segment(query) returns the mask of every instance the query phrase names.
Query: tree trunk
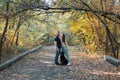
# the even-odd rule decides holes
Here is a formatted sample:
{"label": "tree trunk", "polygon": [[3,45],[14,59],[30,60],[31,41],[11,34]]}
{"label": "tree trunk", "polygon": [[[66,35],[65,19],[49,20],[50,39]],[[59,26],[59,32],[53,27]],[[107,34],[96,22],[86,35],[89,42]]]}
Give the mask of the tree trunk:
{"label": "tree trunk", "polygon": [[120,60],[114,58],[107,55],[106,56],[105,54],[104,59],[110,63],[111,64],[117,67],[120,66]]}
{"label": "tree trunk", "polygon": [[[15,44],[18,45],[19,32],[19,29],[21,25],[21,19],[20,17],[16,28],[16,29],[12,38],[11,43],[8,50],[10,53],[11,49],[12,45],[13,46],[15,38],[16,37],[16,39]],[[16,34],[17,34],[18,35],[16,35]]]}
{"label": "tree trunk", "polygon": [[109,44],[108,40],[108,36],[106,34],[106,38],[105,47],[105,55],[108,55],[109,51],[108,42]]}
{"label": "tree trunk", "polygon": [[[117,41],[118,38],[117,31],[118,33],[117,24],[115,21],[114,24],[113,29],[114,27],[113,31],[114,29],[113,35]],[[118,44],[115,44],[115,47],[114,45],[116,54],[117,60],[119,56],[119,48]],[[117,12],[117,5],[115,4],[115,0],[114,3],[114,8],[116,14]],[[117,16],[115,14],[115,19],[117,22]]]}
{"label": "tree trunk", "polygon": [[9,19],[9,13],[8,15],[9,7],[9,2],[7,2],[6,9],[6,18],[5,16],[6,20],[6,21],[3,33],[2,34],[0,42],[0,64],[1,62],[2,50],[3,45],[4,43],[4,39],[7,32],[8,25]]}
{"label": "tree trunk", "polygon": [[18,44],[19,36],[19,32],[17,32],[16,41],[16,46],[20,44]]}

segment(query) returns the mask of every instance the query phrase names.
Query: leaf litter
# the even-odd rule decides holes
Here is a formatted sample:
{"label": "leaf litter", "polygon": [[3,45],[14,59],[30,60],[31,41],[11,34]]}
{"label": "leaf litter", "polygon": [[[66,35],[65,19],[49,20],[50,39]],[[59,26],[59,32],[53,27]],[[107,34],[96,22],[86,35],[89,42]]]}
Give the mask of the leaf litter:
{"label": "leaf litter", "polygon": [[0,80],[120,80],[120,72],[115,70],[117,69],[116,68],[104,60],[101,55],[95,54],[87,54],[84,52],[78,52],[80,51],[75,48],[77,47],[71,46],[69,50],[71,58],[72,64],[71,66],[65,66],[55,65],[54,62],[55,51],[53,46],[47,46],[43,48],[36,53],[32,53],[23,58],[17,62],[13,65],[4,70],[0,71]]}

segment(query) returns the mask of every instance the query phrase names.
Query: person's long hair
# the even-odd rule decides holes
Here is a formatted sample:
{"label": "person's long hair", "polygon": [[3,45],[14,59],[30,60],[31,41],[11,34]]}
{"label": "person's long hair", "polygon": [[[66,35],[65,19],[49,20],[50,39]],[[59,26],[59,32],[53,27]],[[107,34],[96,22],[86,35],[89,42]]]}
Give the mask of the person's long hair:
{"label": "person's long hair", "polygon": [[65,34],[63,34],[62,40],[65,44]]}

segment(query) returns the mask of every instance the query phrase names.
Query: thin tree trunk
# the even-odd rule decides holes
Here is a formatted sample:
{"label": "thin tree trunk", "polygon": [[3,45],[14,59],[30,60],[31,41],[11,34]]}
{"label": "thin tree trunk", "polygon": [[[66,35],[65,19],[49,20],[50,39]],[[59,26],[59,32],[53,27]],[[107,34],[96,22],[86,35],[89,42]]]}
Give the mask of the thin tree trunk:
{"label": "thin tree trunk", "polygon": [[[108,40],[107,32],[106,31],[106,35],[105,48],[105,53],[107,56],[109,52],[107,51],[109,51],[108,44],[109,43]],[[100,0],[101,7],[102,11],[106,10],[105,11],[107,10],[106,7],[107,6],[103,6],[103,2],[104,4],[105,5],[106,5],[106,1]],[[104,19],[105,24],[107,24],[107,20],[105,16]]]}
{"label": "thin tree trunk", "polygon": [[[12,45],[13,47],[15,36],[16,38],[16,34],[17,34],[17,38],[18,38],[19,32],[18,32],[21,25],[21,18],[19,18],[18,24],[14,33],[13,37],[11,41],[11,43],[9,47],[9,53],[11,50]],[[17,42],[17,39],[16,40]]]}
{"label": "thin tree trunk", "polygon": [[9,13],[8,15],[9,7],[9,2],[7,2],[6,9],[6,18],[5,16],[6,20],[6,21],[3,33],[2,34],[0,42],[0,64],[1,62],[2,50],[4,42],[4,39],[7,31],[9,19]]}
{"label": "thin tree trunk", "polygon": [[18,45],[19,35],[19,31],[17,32],[16,41],[16,47]]}
{"label": "thin tree trunk", "polygon": [[106,34],[106,38],[105,47],[105,55],[108,55],[109,51],[108,42],[109,44],[108,40],[108,36]]}
{"label": "thin tree trunk", "polygon": [[[117,27],[117,23],[115,22],[113,27],[114,29],[113,35],[117,40],[118,38],[117,34],[118,30]],[[118,46],[119,48],[118,44],[115,45],[115,49],[117,60],[119,56],[119,50]],[[115,3],[114,6],[115,4],[115,9],[114,9],[117,14],[116,6],[117,7]],[[117,22],[117,18],[115,14],[115,19]]]}

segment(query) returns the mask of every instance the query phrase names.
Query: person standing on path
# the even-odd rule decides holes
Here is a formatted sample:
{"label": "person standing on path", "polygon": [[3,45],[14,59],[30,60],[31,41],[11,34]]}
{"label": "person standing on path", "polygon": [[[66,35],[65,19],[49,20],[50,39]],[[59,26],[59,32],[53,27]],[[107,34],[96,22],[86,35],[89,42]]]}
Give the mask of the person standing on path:
{"label": "person standing on path", "polygon": [[66,39],[65,34],[62,34],[60,39],[61,39],[62,46],[62,50],[65,55],[66,56],[68,60],[68,65],[67,63],[68,66],[71,65],[71,60],[69,54],[68,48],[68,44]]}
{"label": "person standing on path", "polygon": [[56,37],[54,41],[54,45],[55,45],[56,52],[54,60],[56,65],[59,65],[58,59],[61,51],[62,51],[62,46],[60,36],[60,31],[57,31]]}

